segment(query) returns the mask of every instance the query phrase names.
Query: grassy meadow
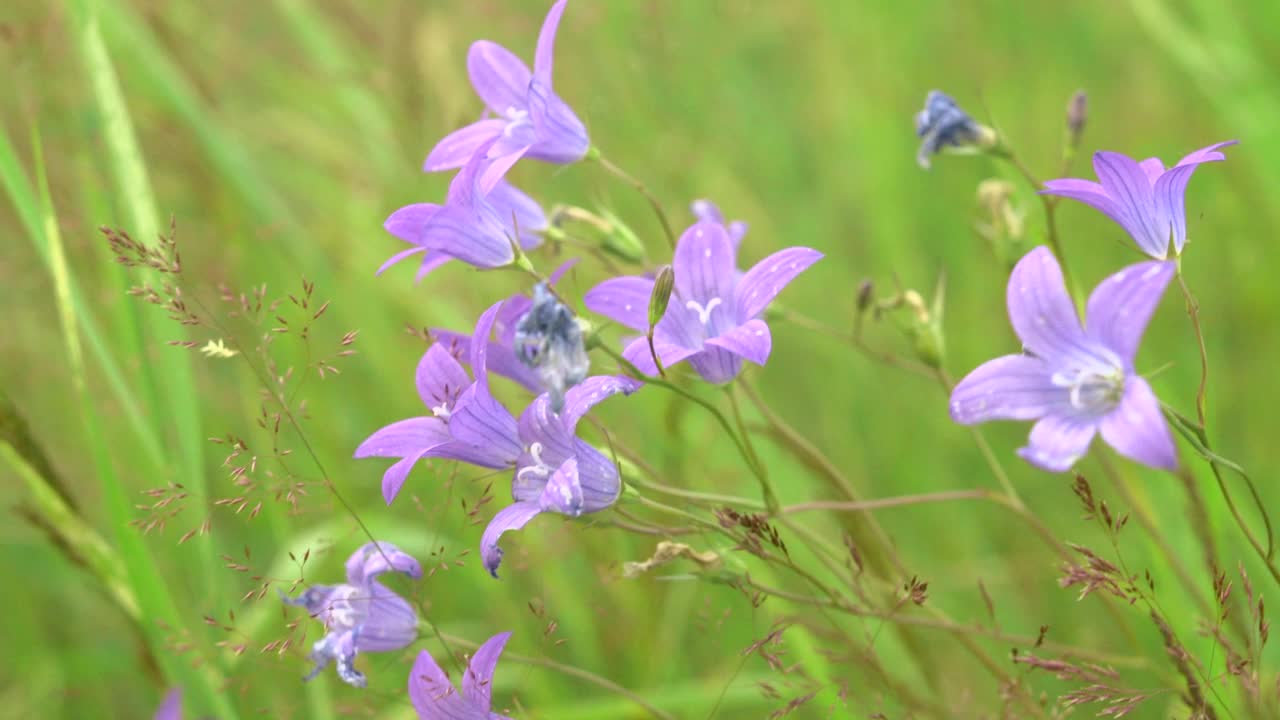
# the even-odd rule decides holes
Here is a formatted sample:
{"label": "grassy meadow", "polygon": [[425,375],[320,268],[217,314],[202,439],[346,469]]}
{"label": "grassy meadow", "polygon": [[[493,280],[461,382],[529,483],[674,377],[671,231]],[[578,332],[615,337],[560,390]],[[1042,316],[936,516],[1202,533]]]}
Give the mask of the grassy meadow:
{"label": "grassy meadow", "polygon": [[[412,384],[426,326],[468,331],[483,308],[530,285],[524,275],[449,265],[416,284],[411,262],[373,274],[403,244],[380,227],[390,211],[413,202],[442,201],[451,175],[420,172],[434,142],[482,111],[465,75],[468,44],[486,37],[529,61],[548,2],[528,0],[283,0],[204,3],[143,0],[17,0],[0,7],[0,233],[0,478],[7,518],[0,531],[5,593],[0,623],[0,718],[149,718],[167,688],[182,685],[188,717],[415,718],[404,687],[417,651],[464,653],[500,630],[515,633],[492,685],[496,709],[519,720],[618,718],[766,718],[807,696],[787,717],[1061,717],[1058,698],[1090,683],[1015,661],[1014,651],[1114,668],[1104,682],[1149,695],[1128,718],[1188,717],[1186,682],[1147,606],[1060,587],[1066,542],[1121,560],[1167,620],[1219,718],[1277,717],[1280,648],[1258,648],[1256,705],[1209,634],[1239,628],[1258,644],[1244,590],[1280,601],[1280,589],[1234,522],[1208,464],[1179,438],[1184,478],[1132,464],[1098,443],[1078,469],[1114,513],[1132,517],[1115,542],[1083,513],[1070,474],[1046,474],[1017,458],[1028,423],[959,427],[948,418],[946,388],[915,366],[906,309],[864,324],[865,352],[847,342],[860,282],[869,278],[883,299],[900,283],[928,298],[945,275],[944,374],[957,379],[988,358],[1018,350],[1004,306],[1007,269],[975,231],[979,182],[1006,178],[1027,224],[1015,259],[1047,237],[1042,203],[1009,164],[987,156],[935,158],[930,172],[917,167],[912,117],[935,87],[999,131],[1039,180],[1061,176],[1066,103],[1078,88],[1088,92],[1088,122],[1069,176],[1094,178],[1088,157],[1099,148],[1170,161],[1216,140],[1242,140],[1190,183],[1184,276],[1198,298],[1210,368],[1206,426],[1214,451],[1249,470],[1265,507],[1277,509],[1275,357],[1280,357],[1279,210],[1266,189],[1280,187],[1280,4],[1263,0],[899,3],[829,0],[570,0],[556,43],[556,89],[586,123],[595,147],[651,189],[680,230],[690,222],[689,202],[706,196],[751,227],[740,252],[747,265],[785,246],[807,245],[827,256],[779,296],[788,317],[772,317],[773,357],[742,376],[762,401],[743,405],[748,433],[785,507],[813,501],[890,498],[955,491],[955,500],[889,505],[868,513],[797,511],[780,530],[794,560],[832,583],[864,582],[879,614],[859,617],[806,601],[813,589],[708,532],[673,538],[722,555],[723,571],[805,597],[754,596],[685,560],[627,579],[623,563],[648,559],[660,537],[627,530],[638,516],[665,528],[682,523],[633,504],[571,522],[548,514],[508,537],[500,581],[483,571],[477,549],[484,523],[507,499],[507,476],[438,460],[416,468],[395,504],[385,505],[379,483],[389,461],[352,459],[355,446],[380,426],[425,412]],[[369,689],[348,688],[330,670],[303,685],[320,625],[277,599],[307,583],[340,583],[345,559],[369,532],[414,554],[428,571],[422,581],[389,580],[437,629],[404,651],[360,656]],[[714,416],[676,395],[652,388],[597,408],[584,436],[636,460],[669,487],[759,499],[758,485]],[[670,261],[662,229],[642,196],[591,161],[566,167],[522,161],[510,178],[541,202],[612,211],[638,233],[654,266]],[[223,319],[217,327],[184,327],[127,291],[164,278],[115,263],[98,227],[111,226],[150,243],[174,221],[187,303]],[[1148,330],[1137,364],[1164,402],[1193,417],[1201,364],[1184,304],[1172,287]],[[1141,257],[1117,225],[1079,203],[1061,202],[1055,216],[1071,272],[1085,288]],[[810,532],[844,553],[843,534],[887,539],[895,556],[863,557],[869,580],[830,570],[804,540]],[[541,270],[583,254],[559,289],[572,300],[612,273],[603,260],[570,246],[544,246],[533,257]],[[168,343],[217,340],[252,348],[270,334],[269,355],[216,356]],[[1223,475],[1246,521],[1261,537],[1263,524],[1239,474]],[[682,373],[679,384],[728,413],[727,395]],[[258,324],[230,314],[264,285],[267,307]],[[303,433],[281,420],[266,393],[286,394]],[[1233,585],[1228,619],[1220,620],[1216,569]],[[505,384],[500,394],[517,413],[528,396]],[[920,605],[901,587],[914,579],[928,585]],[[1077,706],[1071,716],[1092,718],[1106,703]],[[593,352],[596,372],[617,368]]]}

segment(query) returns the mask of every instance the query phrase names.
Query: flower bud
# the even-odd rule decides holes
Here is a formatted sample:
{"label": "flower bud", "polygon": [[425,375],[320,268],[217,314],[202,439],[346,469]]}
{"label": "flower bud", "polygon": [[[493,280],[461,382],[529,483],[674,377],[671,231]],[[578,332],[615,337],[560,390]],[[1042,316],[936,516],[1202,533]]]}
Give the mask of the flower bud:
{"label": "flower bud", "polygon": [[634,231],[615,214],[606,209],[599,209],[599,215],[609,224],[609,229],[605,234],[602,241],[602,248],[609,253],[628,263],[635,264],[640,264],[645,258],[644,246]]}
{"label": "flower bud", "polygon": [[543,282],[534,287],[533,306],[517,321],[514,339],[514,348],[520,361],[536,371],[550,398],[552,410],[558,413],[563,406],[565,391],[585,379],[589,369],[589,357],[585,348],[582,328],[570,309],[555,296]]}
{"label": "flower bud", "polygon": [[655,327],[665,314],[674,288],[674,272],[672,266],[666,265],[661,268],[656,276],[650,299],[648,315],[649,327]]}
{"label": "flower bud", "polygon": [[1067,129],[1075,145],[1077,143],[1085,127],[1087,119],[1087,94],[1082,90],[1077,90],[1070,99],[1067,108],[1066,119]]}
{"label": "flower bud", "polygon": [[866,311],[870,306],[873,300],[874,288],[874,284],[872,280],[868,278],[861,281],[859,285],[856,297],[856,311],[861,314]]}
{"label": "flower bud", "polygon": [[996,150],[1000,147],[999,137],[994,129],[976,122],[949,96],[937,90],[932,90],[927,96],[924,109],[915,116],[916,133],[921,139],[921,145],[917,155],[917,162],[924,170],[929,168],[932,155],[945,151],[956,154],[971,154]]}

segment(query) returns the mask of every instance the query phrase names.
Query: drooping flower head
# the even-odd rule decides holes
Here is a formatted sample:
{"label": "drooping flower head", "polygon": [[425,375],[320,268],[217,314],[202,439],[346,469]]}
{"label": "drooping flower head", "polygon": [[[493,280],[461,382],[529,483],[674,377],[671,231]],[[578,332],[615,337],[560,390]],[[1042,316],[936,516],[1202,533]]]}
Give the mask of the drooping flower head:
{"label": "drooping flower head", "polygon": [[1214,144],[1196,151],[1183,158],[1173,167],[1166,169],[1158,158],[1148,158],[1139,162],[1120,153],[1104,151],[1095,152],[1093,163],[1099,182],[1072,178],[1052,180],[1045,183],[1043,194],[1062,196],[1080,201],[1102,212],[1120,225],[1147,255],[1158,260],[1169,258],[1171,239],[1174,255],[1180,255],[1186,242],[1185,192],[1192,175],[1199,164],[1225,160],[1225,155],[1219,149],[1237,144],[1236,139]]}
{"label": "drooping flower head", "polygon": [[516,259],[512,243],[516,238],[523,249],[530,250],[541,244],[542,234],[549,226],[544,212],[537,202],[501,178],[488,185],[482,181],[483,170],[493,164],[480,152],[470,158],[451,183],[445,206],[427,203],[409,205],[394,212],[383,225],[388,232],[414,246],[394,255],[378,269],[378,273],[407,258],[419,254],[423,255],[417,275],[418,280],[448,261],[456,259],[479,268],[502,267]]}
{"label": "drooping flower head", "polygon": [[295,599],[284,597],[286,603],[305,607],[309,614],[325,623],[326,634],[314,644],[310,657],[317,665],[305,680],[313,679],[331,662],[335,662],[339,677],[352,686],[366,687],[366,677],[353,666],[358,652],[385,652],[405,648],[417,638],[417,614],[412,605],[375,579],[386,572],[396,571],[415,579],[421,578],[421,567],[416,560],[392,544],[369,542],[351,555],[346,564],[347,583],[334,586],[314,585]]}
{"label": "drooping flower head", "polygon": [[1022,457],[1041,468],[1056,472],[1066,471],[1085,454],[1096,433],[1123,455],[1151,467],[1170,469],[1176,467],[1175,447],[1158,401],[1146,380],[1135,373],[1134,361],[1142,335],[1175,270],[1173,263],[1152,261],[1131,265],[1104,280],[1090,295],[1083,328],[1066,291],[1058,261],[1044,246],[1032,250],[1017,263],[1010,277],[1007,295],[1009,317],[1027,352],[995,358],[974,370],[954,388],[950,402],[951,417],[965,425],[994,420],[1036,420],[1027,446],[1018,451]]}
{"label": "drooping flower head", "polygon": [[481,315],[468,347],[474,380],[460,392],[438,390],[446,381],[451,389],[466,381],[466,372],[448,350],[437,351],[429,366],[426,357],[420,366],[419,389],[428,407],[436,408],[437,399],[446,411],[429,418],[411,418],[380,429],[359,447],[356,457],[377,456],[402,458],[384,477],[384,496],[390,487],[397,492],[412,465],[424,457],[444,457],[488,468],[514,468],[512,491],[515,503],[499,512],[484,532],[481,547],[485,568],[495,575],[503,553],[497,543],[503,532],[521,528],[541,512],[553,512],[573,517],[609,508],[622,491],[617,467],[596,449],[576,437],[576,425],[593,406],[613,395],[633,393],[641,384],[627,378],[611,376],[591,376],[565,392],[562,411],[554,413],[548,392],[538,396],[517,420],[490,392],[488,360],[490,349],[511,350],[491,341],[492,328],[505,303],[497,303]]}
{"label": "drooping flower head", "polygon": [[474,42],[468,54],[468,70],[472,86],[486,105],[486,113],[492,114],[447,136],[430,152],[423,169],[432,172],[460,167],[481,150],[494,163],[486,171],[486,182],[502,175],[522,156],[559,164],[567,164],[583,159],[590,145],[585,127],[570,107],[554,92],[552,82],[553,56],[555,37],[567,0],[558,0],[548,13],[538,38],[533,72],[517,57],[503,46],[484,40]]}
{"label": "drooping flower head", "polygon": [[996,145],[997,137],[994,130],[973,120],[950,96],[938,90],[932,90],[927,94],[924,109],[915,116],[916,135],[922,139],[916,161],[923,169],[929,169],[933,155],[945,150],[960,153],[975,152],[982,149],[988,149]]}
{"label": "drooping flower head", "polygon": [[565,390],[583,381],[588,373],[590,362],[584,343],[582,330],[572,312],[542,282],[534,287],[532,304],[526,313],[517,321],[513,341],[517,356],[524,365],[534,370],[549,394],[551,409],[558,413],[563,407]]}
{"label": "drooping flower head", "polygon": [[[654,349],[665,368],[687,359],[704,380],[714,383],[727,383],[739,374],[744,359],[763,366],[772,348],[769,327],[759,316],[789,282],[823,256],[818,251],[803,247],[786,248],[767,257],[743,274],[737,271],[734,248],[727,230],[720,222],[701,221],[688,228],[678,242],[672,265],[676,284],[668,308],[655,329]],[[655,280],[641,276],[627,276],[603,281],[583,297],[588,308],[642,334],[647,332],[649,302]],[[638,338],[624,349],[625,358],[647,374],[656,374],[647,338]]]}
{"label": "drooping flower head", "polygon": [[154,720],[182,720],[182,695],[181,688],[176,687],[167,692],[161,703],[158,707],[154,716]]}
{"label": "drooping flower head", "polygon": [[491,711],[491,686],[496,665],[510,637],[511,632],[503,632],[494,636],[479,647],[471,659],[462,681],[462,693],[457,692],[447,675],[427,650],[422,651],[415,662],[408,683],[409,696],[421,720],[510,720]]}
{"label": "drooping flower head", "polygon": [[690,210],[697,220],[717,223],[723,225],[728,233],[731,242],[735,250],[739,247],[742,239],[750,228],[746,222],[739,220],[730,221],[726,223],[724,216],[719,207],[713,202],[707,199],[699,199],[691,203]]}

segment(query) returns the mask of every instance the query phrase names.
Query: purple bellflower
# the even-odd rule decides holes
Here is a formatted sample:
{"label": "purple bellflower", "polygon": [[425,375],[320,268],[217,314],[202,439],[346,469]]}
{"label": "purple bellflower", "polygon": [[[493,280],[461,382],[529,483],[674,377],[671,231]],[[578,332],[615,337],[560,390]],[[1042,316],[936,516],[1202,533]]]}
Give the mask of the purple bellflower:
{"label": "purple bellflower", "polygon": [[383,652],[402,649],[418,638],[417,614],[412,605],[376,580],[379,575],[395,570],[417,580],[423,575],[416,560],[392,544],[371,542],[361,546],[346,562],[347,583],[335,586],[316,585],[309,588],[296,599],[283,598],[289,604],[305,607],[309,614],[325,623],[326,634],[314,644],[310,657],[317,665],[305,680],[313,679],[331,662],[335,660],[339,677],[350,685],[362,688],[366,686],[366,677],[354,668],[354,659],[358,652]]}
{"label": "purple bellflower", "polygon": [[1121,454],[1148,466],[1172,470],[1177,464],[1174,444],[1159,403],[1147,381],[1135,373],[1134,360],[1143,333],[1174,272],[1174,263],[1153,261],[1131,265],[1104,280],[1089,297],[1083,328],[1065,288],[1058,261],[1043,245],[1026,254],[1013,269],[1008,285],[1007,302],[1011,324],[1027,352],[993,359],[973,370],[953,390],[949,410],[954,421],[967,425],[993,420],[1035,420],[1027,446],[1018,451],[1023,458],[1047,471],[1062,472],[1071,468],[1086,452],[1096,433]]}
{"label": "purple bellflower", "polygon": [[483,40],[475,42],[468,53],[468,71],[473,88],[486,105],[486,117],[447,136],[429,153],[424,165],[424,171],[433,172],[461,167],[476,153],[484,154],[494,162],[485,172],[485,186],[490,185],[523,156],[558,164],[568,164],[583,159],[590,146],[585,127],[570,107],[554,92],[552,84],[553,54],[556,31],[568,0],[558,0],[546,16],[537,43],[533,72],[517,57],[501,45]]}
{"label": "purple bellflower", "polygon": [[572,312],[550,291],[545,283],[535,285],[531,307],[517,322],[513,339],[517,356],[524,365],[534,370],[549,394],[552,411],[558,413],[563,407],[565,390],[585,380],[591,364],[584,343],[582,330]]}
{"label": "purple bellflower", "polygon": [[175,687],[168,692],[162,700],[154,715],[154,720],[182,720],[182,694],[180,688]]}
{"label": "purple bellflower", "polygon": [[[377,456],[403,458],[384,477],[384,497],[393,498],[413,464],[423,457],[444,457],[488,468],[514,468],[512,493],[516,502],[498,513],[483,533],[481,548],[485,567],[495,576],[502,554],[497,542],[504,532],[521,528],[541,512],[554,512],[572,517],[605,509],[614,503],[622,489],[617,467],[600,452],[575,436],[577,423],[594,405],[616,394],[630,394],[641,385],[633,380],[612,376],[591,376],[565,392],[562,412],[552,412],[549,394],[538,395],[518,420],[491,395],[488,383],[488,359],[491,331],[504,303],[497,303],[481,315],[469,344],[470,364],[476,380],[459,392],[453,390],[466,380],[465,371],[448,351],[437,352],[427,367],[427,358],[419,368],[419,391],[436,416],[399,421],[376,432],[355,452],[357,457]],[[434,412],[438,398],[446,413]],[[450,392],[439,393],[446,379]]]}
{"label": "purple bellflower", "polygon": [[421,651],[412,669],[408,685],[410,698],[421,720],[510,720],[491,711],[491,690],[494,671],[511,633],[503,632],[494,636],[480,646],[472,657],[462,680],[462,692],[458,693],[444,671],[427,650]]}
{"label": "purple bellflower", "polygon": [[445,263],[455,258],[478,268],[493,268],[508,265],[516,258],[511,239],[518,237],[520,247],[529,251],[542,243],[542,233],[549,227],[546,215],[537,202],[501,178],[487,188],[481,179],[484,168],[493,166],[480,152],[470,158],[451,182],[445,206],[428,203],[414,204],[395,211],[384,224],[388,232],[414,246],[392,256],[377,270],[378,274],[406,258],[420,254],[422,258],[417,275],[418,280]]}
{"label": "purple bellflower", "polygon": [[725,227],[735,251],[739,248],[742,239],[750,228],[746,222],[738,220],[725,222],[724,217],[719,207],[711,201],[706,199],[694,200],[690,207],[692,213],[697,220],[718,223]]}
{"label": "purple bellflower", "polygon": [[[803,247],[786,248],[767,257],[743,274],[737,270],[734,249],[729,232],[720,222],[700,221],[687,229],[678,242],[672,264],[676,284],[667,310],[655,328],[654,349],[665,368],[685,360],[709,383],[726,383],[738,376],[744,359],[763,366],[771,351],[771,336],[768,325],[759,316],[788,283],[823,256],[818,251]],[[584,296],[586,307],[640,333],[647,333],[649,303],[655,280],[641,276],[627,276],[603,281]],[[644,373],[656,374],[647,338],[638,338],[625,347],[624,357]]]}
{"label": "purple bellflower", "polygon": [[997,136],[994,130],[973,120],[949,95],[937,90],[932,90],[927,95],[924,109],[915,116],[916,135],[922,139],[916,160],[922,169],[930,169],[932,155],[945,150],[962,154],[993,147],[997,144]]}
{"label": "purple bellflower", "polygon": [[1169,257],[1171,239],[1175,256],[1180,255],[1186,242],[1185,192],[1192,175],[1199,164],[1226,160],[1220,149],[1237,144],[1236,139],[1214,144],[1187,155],[1171,168],[1166,169],[1158,158],[1148,158],[1139,162],[1120,153],[1103,151],[1095,153],[1093,163],[1099,182],[1070,178],[1047,181],[1042,193],[1078,200],[1102,212],[1120,225],[1135,241],[1143,252],[1154,259],[1163,260]]}

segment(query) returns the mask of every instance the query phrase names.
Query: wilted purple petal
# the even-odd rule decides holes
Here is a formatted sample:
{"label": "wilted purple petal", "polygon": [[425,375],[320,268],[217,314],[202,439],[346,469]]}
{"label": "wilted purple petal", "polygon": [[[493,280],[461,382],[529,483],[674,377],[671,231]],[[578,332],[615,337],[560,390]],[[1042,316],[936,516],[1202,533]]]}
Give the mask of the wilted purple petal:
{"label": "wilted purple petal", "polygon": [[1103,280],[1089,297],[1086,315],[1086,332],[1115,352],[1131,367],[1144,332],[1151,316],[1158,305],[1175,270],[1174,262],[1150,261],[1129,266]]}
{"label": "wilted purple petal", "polygon": [[1019,449],[1018,454],[1029,462],[1051,472],[1065,472],[1084,456],[1096,431],[1096,426],[1093,421],[1057,415],[1050,415],[1040,420],[1033,426],[1027,446]]}
{"label": "wilted purple petal", "polygon": [[482,145],[500,136],[506,124],[502,119],[483,119],[452,132],[440,141],[430,152],[424,162],[423,168],[424,172],[437,172],[462,167],[474,156]]}
{"label": "wilted purple petal", "polygon": [[482,710],[488,711],[491,707],[491,695],[492,679],[499,659],[512,633],[504,632],[492,637],[479,647],[472,657],[462,682],[463,695]]}
{"label": "wilted purple petal", "polygon": [[346,564],[346,573],[348,584],[355,586],[362,586],[383,573],[396,571],[415,579],[421,578],[422,570],[417,561],[395,545],[387,542],[367,542],[352,554]]}
{"label": "wilted purple petal", "polygon": [[536,502],[516,502],[498,512],[485,529],[481,541],[481,551],[484,567],[495,577],[504,552],[498,544],[502,535],[508,531],[519,530],[542,511]]}
{"label": "wilted purple petal", "polygon": [[806,247],[790,247],[774,253],[759,262],[743,275],[736,290],[738,320],[744,322],[758,316],[775,297],[798,275],[823,257],[822,253]]}
{"label": "wilted purple petal", "polygon": [[968,374],[951,392],[950,411],[953,421],[967,425],[993,420],[1033,420],[1069,406],[1068,390],[1055,385],[1050,380],[1051,373],[1043,359],[1024,355],[1009,355],[990,360]]}
{"label": "wilted purple petal", "polygon": [[1136,375],[1126,379],[1124,396],[1118,407],[1101,420],[1100,429],[1103,439],[1123,455],[1150,467],[1173,470],[1177,467],[1177,456],[1170,430],[1162,413],[1159,402],[1146,380]]}
{"label": "wilted purple petal", "polygon": [[568,0],[560,0],[553,5],[548,13],[541,28],[536,47],[534,67],[534,78],[548,89],[552,89],[552,80],[554,45],[559,24]]}
{"label": "wilted purple petal", "polygon": [[730,352],[757,365],[765,365],[771,350],[771,336],[768,326],[763,320],[754,319],[733,328],[718,336],[708,339],[706,343]]}
{"label": "wilted purple petal", "polygon": [[628,276],[608,279],[595,286],[584,295],[583,300],[587,308],[596,313],[609,318],[633,330],[644,332],[648,329],[648,310],[654,284],[653,279],[637,276]]}
{"label": "wilted purple petal", "polygon": [[[473,43],[469,49],[467,61],[468,72],[473,88],[492,112],[502,118],[508,118],[512,110],[524,109],[527,89],[532,76],[524,62],[506,48],[491,41],[481,40]],[[503,125],[503,120],[492,121]]]}
{"label": "wilted purple petal", "polygon": [[1007,292],[1008,311],[1013,328],[1028,350],[1040,357],[1058,357],[1078,353],[1084,344],[1084,335],[1071,300],[1065,289],[1062,273],[1056,258],[1048,248],[1041,246],[1032,250],[1017,263],[1010,276]]}

